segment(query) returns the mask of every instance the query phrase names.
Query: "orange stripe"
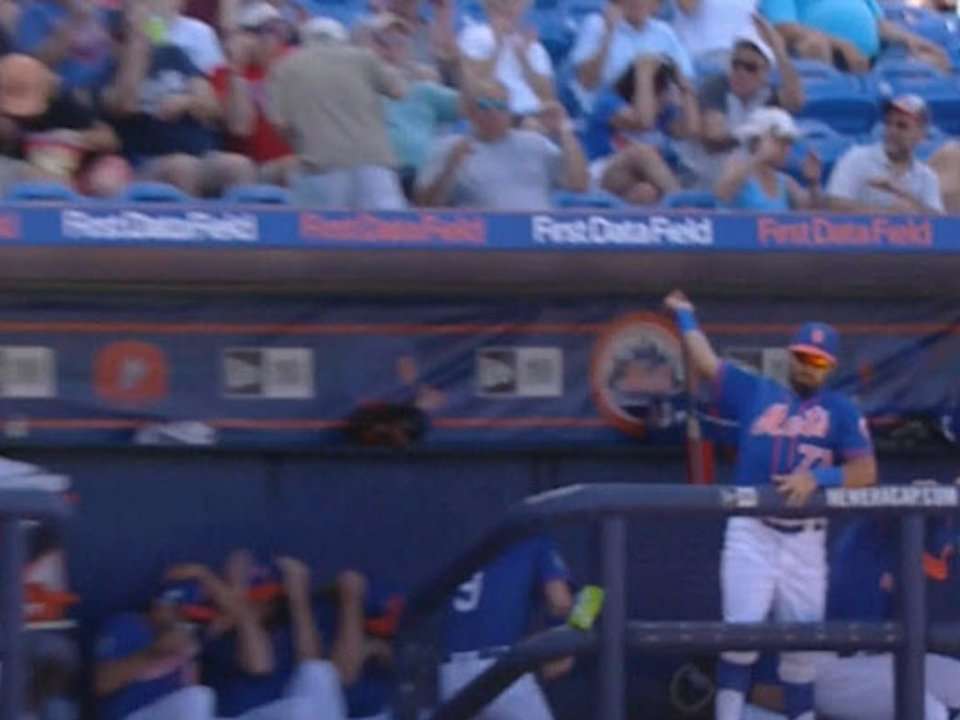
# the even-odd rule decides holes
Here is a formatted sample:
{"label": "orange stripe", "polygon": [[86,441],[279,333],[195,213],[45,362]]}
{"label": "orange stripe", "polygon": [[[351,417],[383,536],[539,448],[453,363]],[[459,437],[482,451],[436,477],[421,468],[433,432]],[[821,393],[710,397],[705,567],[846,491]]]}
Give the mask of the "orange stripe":
{"label": "orange stripe", "polygon": [[[843,334],[930,334],[937,333],[960,334],[960,326],[937,323],[891,323],[887,324],[873,323],[851,323],[847,324],[834,324],[835,328]],[[780,323],[760,324],[704,323],[703,327],[705,332],[723,335],[743,335],[772,333],[789,334],[797,329],[797,324],[784,324]]]}
{"label": "orange stripe", "polygon": [[223,323],[161,323],[139,322],[34,322],[2,321],[0,325],[0,333],[37,333],[48,332],[90,334],[124,333],[212,335],[229,334],[294,335],[394,334],[399,335],[500,333],[504,334],[539,333],[574,334],[593,334],[603,330],[606,325],[594,323],[528,323],[524,324],[492,323],[410,324],[397,323],[295,324]]}
{"label": "orange stripe", "polygon": [[[28,333],[119,334],[123,333],[165,335],[176,334],[205,335],[253,334],[264,335],[345,335],[368,334],[417,335],[455,335],[481,333],[511,334],[538,333],[585,335],[596,334],[609,328],[609,323],[440,323],[436,324],[416,323],[310,323],[306,324],[260,323],[188,323],[47,321],[43,322],[0,321],[0,333]],[[960,334],[960,327],[939,323],[860,323],[834,324],[839,331],[848,334],[925,334],[939,333]],[[786,334],[796,329],[795,323],[755,323],[745,324],[723,323],[704,323],[705,332],[723,335],[742,335],[771,333]]]}
{"label": "orange stripe", "polygon": [[601,418],[544,417],[520,417],[516,418],[438,418],[433,421],[434,426],[450,429],[486,428],[553,428],[576,427],[603,427],[609,425]]}
{"label": "orange stripe", "polygon": [[[608,424],[601,418],[544,417],[491,418],[435,418],[433,426],[449,429],[489,428],[551,428],[574,427],[602,427]],[[213,418],[199,421],[212,427],[225,429],[290,430],[320,430],[344,428],[347,421],[331,419],[296,419]],[[36,418],[22,421],[30,428],[60,430],[116,429],[138,429],[158,422],[152,419],[100,419]]]}
{"label": "orange stripe", "polygon": [[938,581],[946,581],[949,575],[949,567],[947,561],[944,559],[925,552],[923,556],[923,565],[925,573],[929,578]]}

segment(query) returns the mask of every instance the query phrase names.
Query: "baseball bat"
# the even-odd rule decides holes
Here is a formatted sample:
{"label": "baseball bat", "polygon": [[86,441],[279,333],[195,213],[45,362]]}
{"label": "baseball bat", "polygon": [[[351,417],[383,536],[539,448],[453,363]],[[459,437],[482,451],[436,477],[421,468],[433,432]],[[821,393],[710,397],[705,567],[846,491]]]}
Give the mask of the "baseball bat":
{"label": "baseball bat", "polygon": [[698,401],[699,379],[692,362],[689,351],[684,343],[683,361],[684,367],[685,392],[687,401],[686,432],[686,445],[688,480],[691,484],[702,485],[713,481],[706,473],[705,453],[706,445],[703,439],[701,424],[697,409]]}

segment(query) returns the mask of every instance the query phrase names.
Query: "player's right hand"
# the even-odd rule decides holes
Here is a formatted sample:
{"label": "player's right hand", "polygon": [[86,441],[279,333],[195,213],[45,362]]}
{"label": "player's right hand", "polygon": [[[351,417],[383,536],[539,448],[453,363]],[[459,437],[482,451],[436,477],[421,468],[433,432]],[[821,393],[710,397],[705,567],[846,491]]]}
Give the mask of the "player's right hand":
{"label": "player's right hand", "polygon": [[694,307],[692,303],[682,291],[678,290],[674,290],[664,298],[663,305],[672,312],[677,312],[681,310],[688,310],[692,311]]}

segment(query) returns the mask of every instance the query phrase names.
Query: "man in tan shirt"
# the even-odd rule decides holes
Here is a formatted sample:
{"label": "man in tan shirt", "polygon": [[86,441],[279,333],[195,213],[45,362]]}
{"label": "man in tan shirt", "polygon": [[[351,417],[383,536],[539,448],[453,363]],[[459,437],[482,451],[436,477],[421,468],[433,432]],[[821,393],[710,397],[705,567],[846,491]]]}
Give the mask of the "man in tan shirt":
{"label": "man in tan shirt", "polygon": [[293,186],[294,198],[299,204],[324,208],[379,210],[402,209],[406,206],[394,168],[395,163],[384,121],[383,96],[400,99],[405,93],[405,84],[401,76],[370,51],[332,39],[326,32],[322,38],[312,37],[307,27],[307,41],[303,49],[294,52],[275,65],[270,74],[267,87],[270,118],[276,128],[288,138],[300,160],[300,176]]}

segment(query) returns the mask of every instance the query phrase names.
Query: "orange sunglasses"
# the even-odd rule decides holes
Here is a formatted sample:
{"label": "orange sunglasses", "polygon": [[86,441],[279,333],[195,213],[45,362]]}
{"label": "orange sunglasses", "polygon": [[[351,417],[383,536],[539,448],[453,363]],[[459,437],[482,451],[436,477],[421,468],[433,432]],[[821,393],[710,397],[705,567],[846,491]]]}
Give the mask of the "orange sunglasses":
{"label": "orange sunglasses", "polygon": [[798,362],[804,365],[818,369],[828,369],[834,367],[834,362],[824,356],[812,353],[795,351],[792,353]]}

